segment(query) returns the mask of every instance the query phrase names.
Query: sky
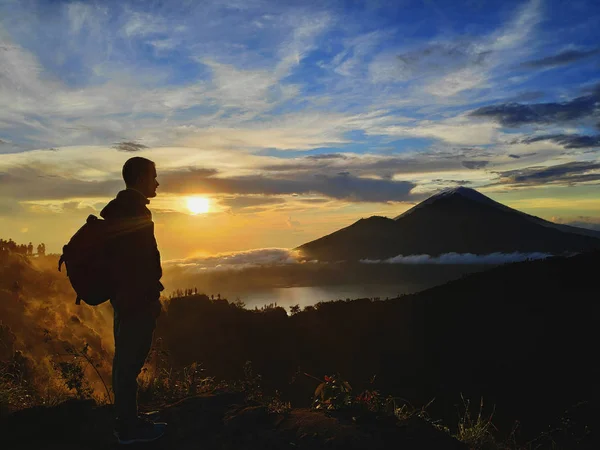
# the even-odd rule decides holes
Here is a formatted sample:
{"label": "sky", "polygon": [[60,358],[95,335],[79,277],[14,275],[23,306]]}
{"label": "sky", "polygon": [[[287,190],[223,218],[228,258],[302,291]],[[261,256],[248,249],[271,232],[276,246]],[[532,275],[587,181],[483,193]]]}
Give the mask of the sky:
{"label": "sky", "polygon": [[[46,243],[46,252],[57,253],[90,214],[97,214],[124,186],[120,170],[128,157],[143,156],[156,162],[160,187],[150,205],[163,261],[270,249],[290,249],[373,215],[394,217],[443,188],[461,185],[473,188],[502,203],[549,220],[600,228],[600,4],[596,1],[485,1],[481,0],[307,1],[224,0],[220,1],[60,1],[0,0],[0,237],[23,243]],[[209,212],[193,214],[186,203],[192,196],[208,199]]]}

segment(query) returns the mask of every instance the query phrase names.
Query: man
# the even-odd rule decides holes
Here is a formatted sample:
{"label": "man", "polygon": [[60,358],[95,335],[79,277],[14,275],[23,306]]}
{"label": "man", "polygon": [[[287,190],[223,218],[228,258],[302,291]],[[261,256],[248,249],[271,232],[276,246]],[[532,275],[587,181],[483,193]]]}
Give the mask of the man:
{"label": "man", "polygon": [[113,221],[118,232],[111,245],[114,252],[116,292],[111,301],[114,311],[114,327],[115,353],[113,363],[113,389],[115,397],[115,434],[120,444],[153,441],[162,436],[166,427],[166,423],[154,423],[139,417],[137,407],[137,379],[151,347],[153,333],[161,310],[160,293],[164,288],[160,280],[162,273],[160,255],[154,233],[154,225],[151,212],[146,206],[156,194],[156,189],[159,185],[154,162],[142,157],[132,157],[124,163],[122,173],[126,186],[99,214],[106,220]]}

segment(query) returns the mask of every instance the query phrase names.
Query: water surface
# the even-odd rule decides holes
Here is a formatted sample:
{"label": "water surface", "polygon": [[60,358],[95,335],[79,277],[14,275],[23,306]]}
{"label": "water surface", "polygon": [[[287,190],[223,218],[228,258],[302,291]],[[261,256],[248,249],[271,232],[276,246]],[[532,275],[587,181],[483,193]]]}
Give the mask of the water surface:
{"label": "water surface", "polygon": [[373,298],[378,297],[382,300],[413,292],[420,290],[418,286],[406,283],[391,285],[345,285],[323,286],[310,286],[275,288],[244,292],[226,291],[220,293],[231,302],[238,298],[245,303],[247,309],[259,308],[265,305],[274,304],[285,308],[289,312],[291,305],[298,305],[302,308],[323,301],[354,299],[359,298]]}

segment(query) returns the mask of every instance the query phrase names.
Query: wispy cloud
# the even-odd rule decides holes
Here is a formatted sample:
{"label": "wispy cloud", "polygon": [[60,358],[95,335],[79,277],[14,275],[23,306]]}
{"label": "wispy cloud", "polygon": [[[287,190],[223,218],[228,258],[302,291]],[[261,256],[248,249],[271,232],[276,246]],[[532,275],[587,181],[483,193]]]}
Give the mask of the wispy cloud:
{"label": "wispy cloud", "polygon": [[162,17],[158,17],[152,14],[135,11],[129,13],[126,22],[122,29],[125,35],[130,38],[136,36],[146,36],[166,32],[168,29],[168,24]]}
{"label": "wispy cloud", "polygon": [[259,196],[240,196],[224,198],[219,201],[222,205],[230,208],[232,211],[237,212],[246,210],[253,211],[257,207],[268,205],[276,205],[285,203],[285,199],[277,197],[266,197],[261,195]]}
{"label": "wispy cloud", "polygon": [[138,143],[129,141],[126,141],[115,144],[113,147],[119,150],[127,152],[136,152],[149,147],[145,145],[140,143]]}
{"label": "wispy cloud", "polygon": [[[373,204],[372,210],[387,207],[386,202],[414,202],[443,186],[459,184],[503,190],[572,184],[596,184],[598,153],[599,102],[596,66],[598,31],[590,25],[600,14],[593,2],[586,2],[585,13],[569,3],[561,14],[542,0],[530,0],[517,5],[486,5],[484,18],[466,2],[414,5],[409,12],[392,4],[349,6],[342,2],[311,2],[219,1],[171,3],[151,2],[30,2],[0,2],[0,191],[8,211],[17,201],[62,202],[108,198],[121,187],[120,166],[133,153],[156,160],[165,197],[194,193],[210,194],[222,211],[250,214],[276,210],[289,216],[295,214],[293,208],[313,207],[323,200],[332,209]],[[587,28],[585,33],[571,30],[574,23]],[[549,169],[567,165],[569,173]]]}
{"label": "wispy cloud", "polygon": [[472,116],[492,119],[507,127],[516,127],[527,124],[552,124],[556,123],[563,124],[578,120],[589,118],[598,119],[600,115],[600,86],[596,86],[590,94],[578,97],[568,101],[560,102],[537,103],[531,104],[509,103],[482,107],[475,110],[471,113]]}
{"label": "wispy cloud", "polygon": [[554,55],[525,62],[520,66],[527,68],[536,69],[540,68],[555,67],[566,65],[586,59],[596,55],[600,54],[600,49],[593,49],[589,50],[566,50]]}
{"label": "wispy cloud", "polygon": [[543,141],[547,140],[559,143],[568,149],[589,148],[600,147],[600,135],[591,136],[572,134],[551,134],[547,135],[534,136],[523,139],[521,142],[528,143]]}
{"label": "wispy cloud", "polygon": [[418,45],[408,51],[384,51],[372,61],[370,69],[371,79],[375,82],[405,82],[418,79],[416,85],[422,92],[439,97],[453,97],[465,91],[490,88],[497,84],[495,72],[505,65],[524,57],[533,49],[531,45],[533,35],[541,17],[541,1],[531,0],[516,11],[512,20],[488,34],[476,37],[470,36],[445,37],[445,41],[434,41],[424,45]]}
{"label": "wispy cloud", "polygon": [[520,185],[545,183],[556,184],[569,184],[596,181],[600,180],[600,162],[571,162],[567,163],[546,167],[530,167],[522,169],[500,172],[501,182]]}

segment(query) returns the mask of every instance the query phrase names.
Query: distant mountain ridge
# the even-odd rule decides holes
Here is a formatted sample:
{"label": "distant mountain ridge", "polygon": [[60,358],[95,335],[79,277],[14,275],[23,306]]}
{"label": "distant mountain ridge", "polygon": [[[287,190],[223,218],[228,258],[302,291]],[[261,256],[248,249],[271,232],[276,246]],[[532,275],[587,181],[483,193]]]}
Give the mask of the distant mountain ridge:
{"label": "distant mountain ridge", "polygon": [[362,259],[384,259],[402,255],[426,254],[434,256],[452,252],[461,253],[486,254],[492,253],[537,252],[560,254],[600,249],[600,232],[550,222],[514,209],[495,201],[473,189],[460,187],[441,191],[393,219],[378,216],[362,219],[349,226],[326,236],[302,245],[297,248],[306,258],[324,261],[354,261]]}

